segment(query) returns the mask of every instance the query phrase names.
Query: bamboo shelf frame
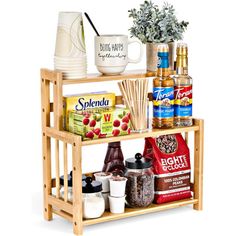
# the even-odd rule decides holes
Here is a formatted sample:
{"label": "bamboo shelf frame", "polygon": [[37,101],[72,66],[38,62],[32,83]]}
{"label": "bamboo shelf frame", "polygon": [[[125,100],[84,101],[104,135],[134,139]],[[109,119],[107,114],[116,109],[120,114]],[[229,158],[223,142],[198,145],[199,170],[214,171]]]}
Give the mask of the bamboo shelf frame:
{"label": "bamboo shelf frame", "polygon": [[[132,134],[130,135],[86,141],[82,141],[80,136],[62,130],[63,116],[63,85],[67,85],[98,82],[115,81],[127,79],[151,77],[156,75],[153,73],[147,73],[144,71],[132,71],[116,76],[102,76],[98,74],[92,74],[83,79],[69,80],[64,80],[61,72],[45,69],[41,69],[41,92],[42,114],[42,138],[43,148],[42,152],[43,166],[44,213],[45,220],[52,220],[54,213],[72,222],[73,224],[73,231],[75,235],[82,235],[84,226],[130,217],[143,214],[155,212],[187,205],[193,205],[194,210],[202,210],[203,184],[203,167],[204,123],[203,119],[194,119],[194,125],[190,127],[167,129],[157,129],[144,133]],[[193,169],[194,181],[191,185],[191,190],[193,193],[193,198],[162,204],[153,204],[146,208],[126,208],[125,213],[119,214],[113,214],[109,212],[105,212],[102,217],[97,219],[83,220],[82,211],[82,169],[81,165],[82,155],[82,147],[84,146],[119,141],[138,139],[149,137],[155,137],[158,135],[180,133],[185,134],[185,139],[188,143],[188,132],[194,132],[194,167]],[[68,201],[68,194],[67,175],[72,168],[73,170],[73,202]],[[60,195],[60,175],[65,175],[64,182],[64,199]],[[116,96],[116,104],[122,104],[122,96]],[[52,141],[55,141],[54,153],[55,157],[52,156]],[[72,149],[72,157],[67,154],[69,145]],[[72,167],[68,167],[68,158],[72,158]],[[62,142],[63,152],[62,154],[59,147]],[[152,101],[152,95],[150,92],[148,100]],[[51,92],[53,92],[53,101],[50,101]],[[63,173],[60,173],[60,166],[63,166]],[[55,170],[55,176],[52,176],[52,168]],[[53,125],[50,118],[53,113]],[[52,160],[54,158],[54,164],[52,167]],[[53,89],[50,89],[50,84],[52,85]],[[51,193],[54,188],[54,194]]]}

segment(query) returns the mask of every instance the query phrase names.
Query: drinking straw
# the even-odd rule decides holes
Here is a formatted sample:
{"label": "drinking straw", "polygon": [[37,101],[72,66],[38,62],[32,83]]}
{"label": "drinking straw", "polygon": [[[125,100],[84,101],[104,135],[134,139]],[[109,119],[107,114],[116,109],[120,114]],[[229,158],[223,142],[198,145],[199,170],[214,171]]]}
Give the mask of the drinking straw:
{"label": "drinking straw", "polygon": [[101,36],[100,35],[94,25],[88,14],[85,12],[84,13],[85,15],[90,24],[94,30],[97,35],[97,36]]}

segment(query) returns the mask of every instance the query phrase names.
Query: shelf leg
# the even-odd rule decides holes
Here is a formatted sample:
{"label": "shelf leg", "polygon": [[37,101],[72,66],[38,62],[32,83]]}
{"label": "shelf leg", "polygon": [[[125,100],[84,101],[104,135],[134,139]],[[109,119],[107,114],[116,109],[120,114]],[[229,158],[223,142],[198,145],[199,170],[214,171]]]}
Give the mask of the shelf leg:
{"label": "shelf leg", "polygon": [[48,204],[48,197],[51,193],[51,143],[50,138],[46,136],[45,131],[45,127],[50,126],[50,84],[49,80],[46,79],[48,78],[44,78],[44,70],[41,70],[41,94],[42,102],[41,100],[42,124],[42,143],[43,151],[42,149],[43,169],[43,182],[44,204],[44,218],[47,220],[52,220],[52,206]]}
{"label": "shelf leg", "polygon": [[75,140],[73,144],[73,161],[72,159],[73,167],[73,231],[75,235],[77,235],[81,236],[83,233],[83,221],[82,200],[82,151],[82,146],[81,137],[79,136],[74,138],[76,139]]}
{"label": "shelf leg", "polygon": [[194,204],[193,208],[196,210],[202,210],[203,208],[203,160],[204,140],[204,121],[202,120],[197,120],[196,119],[195,124],[199,126],[199,130],[197,131],[195,131],[194,138],[195,147],[194,152],[194,198],[197,199],[198,199],[198,203]]}

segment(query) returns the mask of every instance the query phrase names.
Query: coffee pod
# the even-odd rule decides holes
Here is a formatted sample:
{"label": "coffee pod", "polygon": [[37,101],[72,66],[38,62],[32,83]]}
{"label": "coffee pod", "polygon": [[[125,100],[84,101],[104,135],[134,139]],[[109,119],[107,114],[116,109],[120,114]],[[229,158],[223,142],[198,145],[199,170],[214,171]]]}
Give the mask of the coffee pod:
{"label": "coffee pod", "polygon": [[123,197],[125,194],[125,190],[126,186],[127,178],[119,176],[113,176],[113,177],[109,179],[110,187],[110,196],[115,197]]}
{"label": "coffee pod", "polygon": [[112,176],[112,173],[104,172],[99,172],[94,174],[96,181],[98,181],[102,182],[103,192],[106,193],[104,192],[108,192],[110,191],[109,180]]}
{"label": "coffee pod", "polygon": [[125,197],[127,196],[119,197],[115,197],[109,196],[109,200],[110,210],[111,213],[124,213],[125,209]]}

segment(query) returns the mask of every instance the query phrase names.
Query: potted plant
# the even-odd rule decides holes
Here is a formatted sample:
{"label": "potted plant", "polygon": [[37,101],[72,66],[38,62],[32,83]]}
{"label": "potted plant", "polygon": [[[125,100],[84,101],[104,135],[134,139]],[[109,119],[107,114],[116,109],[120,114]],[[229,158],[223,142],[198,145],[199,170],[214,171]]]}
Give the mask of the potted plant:
{"label": "potted plant", "polygon": [[133,26],[129,30],[131,34],[131,37],[137,37],[142,43],[146,44],[147,68],[148,71],[156,71],[157,63],[157,47],[158,43],[168,43],[169,47],[170,55],[170,66],[173,71],[174,66],[175,46],[175,41],[182,40],[183,38],[183,34],[187,28],[189,23],[185,21],[178,21],[175,12],[174,6],[168,3],[164,3],[161,9],[151,1],[144,1],[144,3],[140,4],[140,8],[138,10],[134,8],[128,11],[129,13],[129,17],[133,19]]}

